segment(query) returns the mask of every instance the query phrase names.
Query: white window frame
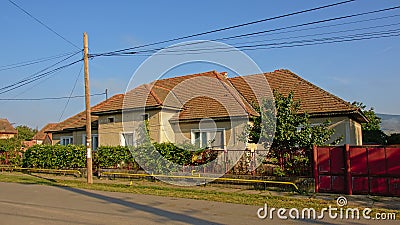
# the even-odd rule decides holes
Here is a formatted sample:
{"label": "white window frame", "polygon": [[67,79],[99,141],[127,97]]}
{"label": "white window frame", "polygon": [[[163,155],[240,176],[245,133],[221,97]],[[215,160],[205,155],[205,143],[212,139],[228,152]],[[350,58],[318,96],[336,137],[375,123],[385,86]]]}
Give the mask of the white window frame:
{"label": "white window frame", "polygon": [[[66,146],[66,145],[70,144],[74,144],[73,141],[73,136],[61,136],[60,139],[60,145]],[[68,143],[66,143],[66,140],[68,140]]]}
{"label": "white window frame", "polygon": [[132,146],[136,146],[137,145],[136,140],[135,132],[121,132],[120,135],[120,145],[123,146],[127,146],[126,143],[126,141],[124,135],[127,134],[131,134],[133,138],[133,141]]}
{"label": "white window frame", "polygon": [[[191,129],[191,143],[194,144],[195,144],[195,133],[201,132],[199,133],[206,132],[204,133],[213,132],[218,132],[222,131],[223,141],[223,148],[225,151],[226,145],[226,129],[224,128],[215,128],[211,129]],[[205,147],[207,146],[202,146],[203,141],[202,140],[202,135],[200,135],[200,148]]]}
{"label": "white window frame", "polygon": [[[99,139],[98,134],[92,134],[92,144],[91,142],[92,146],[92,150],[96,151],[99,146]],[[82,134],[82,144],[86,146],[86,134]],[[97,146],[94,145],[94,137],[97,137]]]}

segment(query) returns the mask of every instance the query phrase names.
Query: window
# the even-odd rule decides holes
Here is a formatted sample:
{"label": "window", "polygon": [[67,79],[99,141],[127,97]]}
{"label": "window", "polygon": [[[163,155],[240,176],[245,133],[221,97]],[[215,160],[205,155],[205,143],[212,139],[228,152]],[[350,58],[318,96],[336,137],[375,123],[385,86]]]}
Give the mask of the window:
{"label": "window", "polygon": [[121,133],[120,145],[123,146],[136,146],[136,143],[134,133],[124,132],[126,133]]}
{"label": "window", "polygon": [[115,117],[108,117],[107,119],[107,123],[114,123],[115,121]]}
{"label": "window", "polygon": [[214,149],[224,149],[225,145],[225,129],[221,128],[216,128],[218,129],[212,129],[192,130],[192,144],[193,144],[198,147],[203,148],[208,147]]}
{"label": "window", "polygon": [[61,137],[60,138],[60,145],[64,145],[65,146],[71,144],[73,144],[73,137],[71,136],[63,136]]}
{"label": "window", "polygon": [[[97,134],[93,134],[92,136],[92,140],[91,143],[92,141],[91,145],[92,143],[92,148],[94,151],[97,150],[99,143],[98,139],[98,135]],[[86,144],[86,134],[83,134],[82,137],[82,142],[85,146]]]}

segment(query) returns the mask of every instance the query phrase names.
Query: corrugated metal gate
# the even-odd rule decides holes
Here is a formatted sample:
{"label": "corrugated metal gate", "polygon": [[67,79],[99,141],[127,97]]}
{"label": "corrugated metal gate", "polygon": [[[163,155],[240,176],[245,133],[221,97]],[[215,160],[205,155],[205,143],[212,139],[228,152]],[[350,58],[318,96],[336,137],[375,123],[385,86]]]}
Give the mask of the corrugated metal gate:
{"label": "corrugated metal gate", "polygon": [[394,196],[400,196],[400,148],[391,147],[361,146],[352,146],[346,145],[342,147],[314,147],[314,164],[315,192],[347,193],[345,194],[364,194]]}

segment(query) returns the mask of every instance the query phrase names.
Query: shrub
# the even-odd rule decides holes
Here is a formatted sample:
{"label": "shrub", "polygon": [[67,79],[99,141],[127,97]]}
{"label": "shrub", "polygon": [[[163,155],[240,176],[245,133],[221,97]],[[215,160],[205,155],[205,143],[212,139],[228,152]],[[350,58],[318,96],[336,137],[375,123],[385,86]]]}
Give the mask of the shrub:
{"label": "shrub", "polygon": [[83,146],[70,145],[66,146],[56,145],[53,146],[49,145],[35,145],[30,148],[24,153],[23,162],[23,166],[29,168],[39,168],[56,169],[77,168],[81,168],[86,166],[86,148]]}

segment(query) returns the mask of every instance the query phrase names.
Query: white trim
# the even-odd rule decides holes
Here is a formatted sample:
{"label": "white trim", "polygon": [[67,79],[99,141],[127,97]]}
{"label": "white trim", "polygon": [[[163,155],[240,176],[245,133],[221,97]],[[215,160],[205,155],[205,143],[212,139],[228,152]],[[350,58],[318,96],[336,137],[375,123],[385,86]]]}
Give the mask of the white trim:
{"label": "white trim", "polygon": [[[217,132],[222,131],[223,141],[223,149],[227,148],[226,147],[226,129],[224,128],[211,128],[209,129],[191,129],[191,143],[194,144],[195,144],[195,133],[200,132],[200,133],[204,132],[208,133],[209,132]],[[200,135],[200,147],[204,147],[202,146],[202,135]]]}
{"label": "white trim", "polygon": [[136,146],[136,139],[135,132],[120,132],[120,136],[119,134],[120,140],[120,146],[126,146],[126,141],[124,135],[127,134],[132,134],[133,140],[131,141],[133,141],[132,145],[135,146]]}
{"label": "white trim", "polygon": [[[97,134],[92,134],[92,144],[91,142],[92,146],[92,148],[94,151],[98,148],[96,147],[99,147],[99,135]],[[85,145],[86,145],[86,134],[82,134],[82,144]],[[97,137],[97,146],[94,146],[94,139],[95,141],[94,137]]]}
{"label": "white trim", "polygon": [[75,144],[73,143],[74,139],[73,141],[73,136],[61,136],[60,139],[60,145],[64,145],[65,146],[69,144]]}

